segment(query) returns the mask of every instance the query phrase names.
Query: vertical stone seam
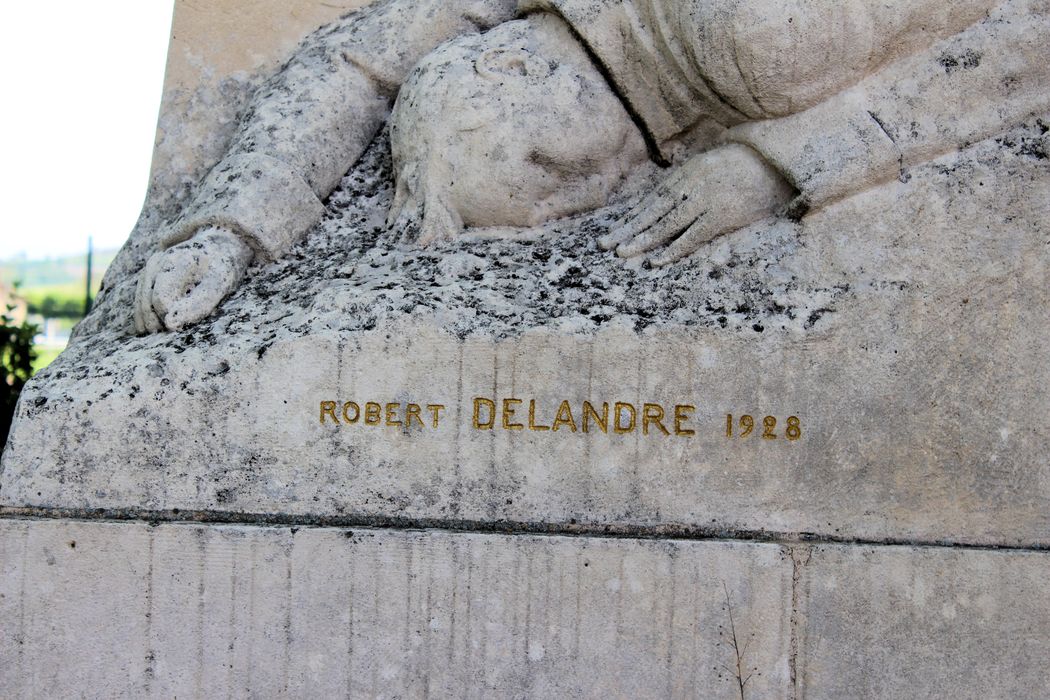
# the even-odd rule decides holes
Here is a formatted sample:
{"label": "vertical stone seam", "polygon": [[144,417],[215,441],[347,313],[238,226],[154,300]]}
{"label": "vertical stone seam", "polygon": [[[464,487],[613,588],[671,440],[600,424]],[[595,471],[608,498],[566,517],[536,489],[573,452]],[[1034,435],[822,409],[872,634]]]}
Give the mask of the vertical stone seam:
{"label": "vertical stone seam", "polygon": [[29,555],[30,526],[26,523],[22,529],[23,539],[22,543],[21,564],[19,587],[19,628],[17,640],[17,650],[18,686],[21,694],[30,695],[26,686],[25,655],[25,647],[27,642],[26,619],[27,582],[28,578],[27,570]]}
{"label": "vertical stone seam", "polygon": [[431,694],[433,650],[435,645],[433,643],[434,629],[431,623],[435,616],[433,608],[434,568],[434,563],[431,559],[426,565],[424,613],[421,617],[424,631],[423,640],[426,666],[422,675],[423,686],[422,693],[423,700],[430,700]]}
{"label": "vertical stone seam", "polygon": [[[354,656],[354,623],[355,607],[354,602],[355,590],[356,562],[352,557],[347,571],[348,587],[347,605],[348,611],[347,634],[346,676],[347,682],[346,697],[353,697],[353,682],[354,672],[353,668]],[[353,535],[349,530],[343,535],[349,539]]]}
{"label": "vertical stone seam", "polygon": [[293,613],[295,588],[294,583],[294,577],[295,573],[293,569],[296,545],[295,536],[299,528],[291,528],[288,539],[284,542],[285,566],[285,596],[283,622],[283,633],[284,639],[282,665],[282,690],[284,694],[291,694],[293,678],[293,666],[292,651],[295,642]]}
{"label": "vertical stone seam", "polygon": [[226,654],[227,662],[226,685],[227,697],[231,696],[234,686],[234,677],[235,655],[237,639],[236,628],[237,574],[237,557],[233,554],[230,558],[229,616],[228,620]]}
{"label": "vertical stone seam", "polygon": [[803,680],[804,676],[804,630],[806,607],[808,596],[808,577],[807,566],[812,558],[813,548],[808,545],[797,545],[788,549],[792,562],[792,576],[789,655],[790,695],[791,700],[801,700],[804,696]]}
{"label": "vertical stone seam", "polygon": [[257,568],[257,542],[253,537],[249,549],[249,570],[250,574],[249,583],[247,626],[247,653],[245,683],[245,688],[247,696],[254,696],[255,692],[252,687],[252,682],[254,678],[254,658],[255,648],[254,621],[258,619],[255,610]]}
{"label": "vertical stone seam", "polygon": [[146,652],[144,656],[144,696],[151,696],[154,688],[153,683],[155,675],[156,666],[155,662],[156,652],[153,641],[154,581],[155,527],[147,525],[147,569],[145,579],[145,644]]}
{"label": "vertical stone seam", "polygon": [[[465,342],[459,342],[457,348],[456,408],[455,428],[456,432],[454,440],[455,452],[453,468],[454,482],[458,488],[463,483],[462,466],[462,459],[463,437],[461,432],[462,420],[462,407],[464,403],[463,390],[463,364],[465,349]],[[458,516],[461,508],[460,499],[457,497],[450,502],[452,512]]]}
{"label": "vertical stone seam", "polygon": [[197,646],[197,668],[194,681],[194,692],[197,697],[204,697],[204,677],[206,673],[207,662],[205,650],[205,616],[207,564],[208,548],[208,533],[203,527],[196,530],[197,546],[197,572],[198,578],[196,590],[197,598],[196,604]]}

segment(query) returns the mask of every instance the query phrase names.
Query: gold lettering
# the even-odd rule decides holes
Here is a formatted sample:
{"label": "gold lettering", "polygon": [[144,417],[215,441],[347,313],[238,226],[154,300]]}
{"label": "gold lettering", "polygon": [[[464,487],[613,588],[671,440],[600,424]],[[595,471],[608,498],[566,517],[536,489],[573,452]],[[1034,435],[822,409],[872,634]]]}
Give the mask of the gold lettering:
{"label": "gold lettering", "polygon": [[529,419],[529,429],[535,431],[546,431],[551,430],[549,426],[536,424],[535,419],[535,415],[536,403],[534,399],[530,400]]}
{"label": "gold lettering", "polygon": [[[473,401],[473,428],[483,430],[491,430],[495,422],[496,406],[494,401],[484,398],[476,397]],[[482,405],[489,409],[489,417],[487,421],[482,421],[480,417]]]}
{"label": "gold lettering", "polygon": [[[695,406],[689,405],[675,405],[675,417],[674,421],[675,435],[680,436],[691,436],[695,435],[695,431],[691,429],[686,429],[682,427],[683,423],[689,419],[692,413],[696,410]],[[731,418],[727,423],[727,430],[731,431]]]}
{"label": "gold lettering", "polygon": [[446,406],[439,404],[428,404],[426,408],[432,412],[432,428],[437,429],[439,425],[440,415],[440,411],[445,410]]}
{"label": "gold lettering", "polygon": [[502,428],[510,430],[523,430],[525,425],[517,423],[511,423],[510,420],[514,415],[515,410],[514,405],[518,405],[523,402],[519,399],[510,398],[502,400]]}
{"label": "gold lettering", "polygon": [[643,435],[648,435],[650,422],[654,424],[665,435],[670,435],[669,431],[664,427],[661,421],[664,417],[664,409],[659,404],[645,403],[643,409],[642,429]]}
{"label": "gold lettering", "polygon": [[[672,412],[659,403],[601,402],[582,401],[582,427],[570,399],[560,401],[551,422],[544,424],[538,413],[538,399],[474,397],[473,402],[473,427],[477,430],[493,430],[499,425],[502,429],[514,431],[556,432],[565,429],[573,433],[601,432],[607,435],[611,432],[622,435],[640,429],[643,435],[658,434],[691,437],[698,433],[690,424],[697,409],[695,405],[679,404],[673,407],[673,430],[671,430]],[[425,404],[389,402],[320,401],[319,422],[323,425],[329,422],[337,424],[412,428],[414,420],[420,429],[426,429],[428,421],[423,416],[424,409],[430,412],[430,425],[437,430],[447,408],[444,404]],[[762,421],[764,439],[776,439],[776,418],[766,416]],[[747,437],[758,425],[751,415],[740,416],[741,437]],[[798,417],[791,416],[785,434],[788,440],[797,440],[801,434]],[[733,435],[736,416],[727,416],[727,435]],[[528,421],[522,415],[526,400],[528,404]],[[610,427],[610,406],[614,413]]]}
{"label": "gold lettering", "polygon": [[572,415],[570,405],[568,401],[563,401],[560,405],[551,428],[552,431],[558,431],[561,425],[569,425],[573,433],[577,432],[577,426]]}
{"label": "gold lettering", "polygon": [[777,435],[773,432],[777,424],[776,418],[772,416],[766,416],[763,420],[763,428],[762,439],[773,440],[777,439]]}
{"label": "gold lettering", "polygon": [[336,401],[320,401],[320,423],[325,424],[325,414],[330,415],[333,421],[338,424],[339,422],[335,412],[337,405]]}
{"label": "gold lettering", "polygon": [[421,408],[418,404],[408,403],[406,410],[406,416],[405,423],[406,427],[410,427],[413,417],[418,423],[421,428],[425,428],[425,425],[421,417]]}
{"label": "gold lettering", "polygon": [[741,416],[739,420],[739,425],[744,429],[740,436],[742,438],[748,437],[752,432],[755,426],[754,419],[751,415],[744,414],[746,415]]}
{"label": "gold lettering", "polygon": [[365,405],[364,418],[364,424],[370,426],[379,426],[382,420],[382,408],[378,403],[372,402],[367,402]]}
{"label": "gold lettering", "polygon": [[589,430],[590,417],[593,416],[596,423],[603,433],[608,433],[608,420],[609,406],[607,402],[602,403],[602,413],[600,416],[589,401],[585,401],[583,405],[584,414],[583,421],[583,432],[588,434]]}
{"label": "gold lettering", "polygon": [[[617,402],[614,406],[614,431],[618,434],[623,434],[631,432],[635,429],[637,416],[636,408],[632,404],[628,403]],[[622,416],[625,408],[630,416],[630,423],[626,426],[621,426],[621,420]]]}

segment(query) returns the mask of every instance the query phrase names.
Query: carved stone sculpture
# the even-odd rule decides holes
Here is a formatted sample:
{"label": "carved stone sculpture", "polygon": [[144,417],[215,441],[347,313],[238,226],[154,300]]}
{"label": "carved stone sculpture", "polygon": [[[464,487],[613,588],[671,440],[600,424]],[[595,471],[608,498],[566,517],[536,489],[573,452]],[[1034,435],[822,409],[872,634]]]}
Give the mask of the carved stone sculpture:
{"label": "carved stone sculpture", "polygon": [[[1050,0],[378,0],[301,38],[336,15],[332,0],[176,1],[173,57],[201,66],[188,80],[167,80],[151,193],[135,230],[105,275],[104,288],[65,352],[25,386],[0,464],[0,697],[327,697],[1046,698],[1050,652],[1050,362]],[[248,68],[207,54],[232,22],[239,40],[271,62]]]}
{"label": "carved stone sculpture", "polygon": [[389,119],[398,187],[389,220],[424,245],[475,227],[511,236],[554,219],[601,207],[627,176],[650,160],[670,171],[600,243],[626,257],[650,253],[653,265],[665,265],[696,252],[715,237],[773,215],[796,217],[891,178],[908,178],[908,168],[1002,129],[1046,107],[1046,62],[1039,59],[1046,36],[1046,8],[1034,0],[940,2],[936,0],[748,3],[741,0],[382,0],[309,36],[284,68],[259,90],[226,157],[209,173],[140,276],[134,319],[139,331],[177,329],[205,317],[239,284],[250,261],[278,259],[324,215],[323,201]]}

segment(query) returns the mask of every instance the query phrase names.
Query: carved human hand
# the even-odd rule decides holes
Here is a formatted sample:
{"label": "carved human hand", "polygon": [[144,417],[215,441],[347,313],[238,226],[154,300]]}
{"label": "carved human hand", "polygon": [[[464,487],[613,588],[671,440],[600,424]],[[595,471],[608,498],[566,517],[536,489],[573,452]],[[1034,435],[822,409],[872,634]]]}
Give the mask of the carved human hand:
{"label": "carved human hand", "polygon": [[138,281],[134,312],[135,327],[138,333],[150,333],[165,330],[177,330],[209,315],[239,284],[253,256],[253,251],[243,240],[229,230],[216,227],[209,227],[201,230],[190,239],[163,251],[154,254],[147,262]]}
{"label": "carved human hand", "polygon": [[706,242],[722,234],[741,228],[772,214],[790,200],[794,191],[784,178],[752,149],[744,145],[730,144],[694,156],[680,166],[625,216],[620,227],[601,239],[600,244],[606,251],[614,248],[620,257],[634,257],[665,245],[667,247],[649,258],[653,265],[665,265],[695,252]]}

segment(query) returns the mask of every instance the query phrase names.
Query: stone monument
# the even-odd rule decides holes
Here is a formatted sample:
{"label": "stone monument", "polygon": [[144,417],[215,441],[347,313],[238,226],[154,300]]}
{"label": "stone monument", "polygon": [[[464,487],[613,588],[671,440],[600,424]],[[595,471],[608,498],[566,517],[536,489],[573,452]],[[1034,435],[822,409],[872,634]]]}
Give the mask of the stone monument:
{"label": "stone monument", "polygon": [[1045,0],[842,0],[380,0],[343,4],[255,0],[247,5],[178,3],[152,186],[141,218],[69,349],[25,389],[0,470],[0,692],[5,697],[391,697],[1012,698],[1050,695],[1050,458],[1050,316],[1050,3]]}

